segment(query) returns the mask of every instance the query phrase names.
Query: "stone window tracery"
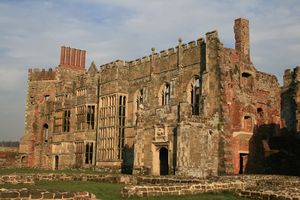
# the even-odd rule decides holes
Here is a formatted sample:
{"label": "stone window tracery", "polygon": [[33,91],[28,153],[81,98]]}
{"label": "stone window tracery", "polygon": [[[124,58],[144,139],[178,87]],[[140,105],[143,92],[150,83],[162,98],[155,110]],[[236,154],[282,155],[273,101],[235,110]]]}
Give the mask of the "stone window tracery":
{"label": "stone window tracery", "polygon": [[169,105],[170,99],[170,83],[166,82],[168,83],[165,83],[162,87],[160,91],[160,105]]}
{"label": "stone window tracery", "polygon": [[139,89],[135,92],[134,99],[133,116],[133,123],[136,124],[137,122],[137,112],[139,109],[143,109],[144,108],[145,96],[145,89],[143,88],[141,89]]}
{"label": "stone window tracery", "polygon": [[63,132],[70,132],[70,110],[66,110],[64,111],[63,120]]}
{"label": "stone window tracery", "polygon": [[192,107],[192,115],[199,115],[200,108],[199,103],[200,105],[200,80],[199,76],[195,76],[191,82],[190,82],[188,90],[188,100]]}
{"label": "stone window tracery", "polygon": [[93,158],[93,142],[88,142],[87,144],[86,142],[85,148],[86,146],[85,153],[85,164],[92,164]]}

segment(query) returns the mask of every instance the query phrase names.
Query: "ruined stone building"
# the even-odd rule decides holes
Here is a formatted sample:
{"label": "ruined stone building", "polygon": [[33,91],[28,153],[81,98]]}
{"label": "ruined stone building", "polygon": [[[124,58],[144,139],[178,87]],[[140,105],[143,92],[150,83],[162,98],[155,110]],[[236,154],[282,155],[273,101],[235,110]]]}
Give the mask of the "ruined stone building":
{"label": "ruined stone building", "polygon": [[[20,144],[21,161],[23,166],[48,168],[53,169],[95,167],[105,169],[116,169],[135,174],[143,174],[162,175],[171,174],[203,177],[212,175],[245,173],[251,140],[258,126],[265,124],[275,124],[273,131],[275,135],[279,133],[281,126],[281,88],[275,76],[257,70],[251,62],[248,20],[239,18],[234,21],[235,49],[224,47],[216,31],[206,33],[205,37],[184,45],[180,39],[176,47],[157,53],[153,48],[150,55],[131,61],[119,60],[97,67],[92,63],[88,69],[85,68],[86,51],[67,47],[61,47],[60,64],[54,69],[45,70],[29,69],[28,76],[28,92],[26,101],[25,124],[25,132]],[[291,120],[287,124],[298,130],[300,126]],[[262,143],[264,148],[269,144]],[[288,71],[285,76],[291,76]],[[286,79],[286,86],[290,79]]]}

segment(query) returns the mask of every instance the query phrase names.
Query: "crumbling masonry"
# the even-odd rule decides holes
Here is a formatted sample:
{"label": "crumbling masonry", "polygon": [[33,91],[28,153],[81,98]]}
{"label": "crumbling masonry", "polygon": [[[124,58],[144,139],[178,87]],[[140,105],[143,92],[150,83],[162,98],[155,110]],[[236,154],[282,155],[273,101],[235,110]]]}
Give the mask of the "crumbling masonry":
{"label": "crumbling masonry", "polygon": [[[60,64],[53,70],[28,69],[28,92],[26,101],[25,124],[25,132],[20,144],[21,162],[23,166],[57,169],[70,168],[86,168],[91,167],[120,170],[136,174],[164,175],[171,174],[202,177],[225,174],[235,174],[254,171],[260,168],[260,157],[270,150],[268,144],[268,137],[262,137],[258,143],[254,141],[261,125],[272,125],[272,135],[279,135],[283,124],[281,118],[281,90],[276,77],[256,70],[251,61],[249,43],[249,22],[245,19],[236,19],[234,25],[235,49],[225,48],[219,39],[217,31],[208,32],[205,37],[185,44],[180,40],[177,46],[157,53],[153,48],[150,55],[130,62],[118,60],[97,68],[93,62],[87,71],[85,67],[86,51],[67,47],[61,47]],[[287,124],[299,129],[295,124],[297,118],[283,118],[288,120]],[[285,77],[291,76],[286,72]]]}

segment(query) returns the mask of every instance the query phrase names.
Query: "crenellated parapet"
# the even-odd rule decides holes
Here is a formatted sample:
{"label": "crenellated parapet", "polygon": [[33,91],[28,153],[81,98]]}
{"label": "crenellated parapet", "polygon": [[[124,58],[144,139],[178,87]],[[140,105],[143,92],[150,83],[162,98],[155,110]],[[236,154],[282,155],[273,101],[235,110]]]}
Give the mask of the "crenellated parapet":
{"label": "crenellated parapet", "polygon": [[51,80],[55,80],[56,76],[56,71],[51,68],[47,69],[48,70],[44,69],[40,69],[36,68],[32,69],[32,68],[28,70],[28,80],[31,81],[42,81]]}

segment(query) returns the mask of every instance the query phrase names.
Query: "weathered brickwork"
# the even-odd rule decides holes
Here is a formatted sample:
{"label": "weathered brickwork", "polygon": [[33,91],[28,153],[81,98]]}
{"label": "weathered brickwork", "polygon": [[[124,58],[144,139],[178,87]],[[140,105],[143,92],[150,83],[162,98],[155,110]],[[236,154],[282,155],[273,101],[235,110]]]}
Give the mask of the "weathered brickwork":
{"label": "weathered brickwork", "polygon": [[[54,169],[95,167],[103,169],[120,170],[127,173],[161,175],[173,174],[178,175],[204,177],[225,174],[252,173],[263,172],[266,154],[269,149],[269,137],[266,130],[271,131],[271,136],[278,136],[284,124],[281,119],[280,88],[276,76],[257,71],[251,61],[250,50],[249,21],[241,18],[234,21],[235,49],[225,48],[219,38],[217,31],[207,32],[205,37],[185,44],[179,39],[177,46],[157,53],[153,47],[150,55],[129,62],[119,60],[97,67],[94,63],[85,71],[85,51],[66,47],[61,48],[60,64],[53,70],[30,69],[29,71],[25,118],[25,132],[20,145],[21,162],[23,166],[50,168]],[[296,123],[292,121],[287,121],[288,127]]]}

